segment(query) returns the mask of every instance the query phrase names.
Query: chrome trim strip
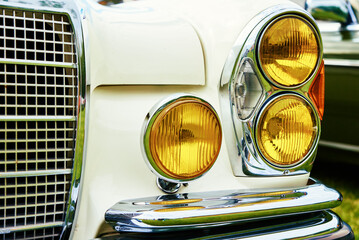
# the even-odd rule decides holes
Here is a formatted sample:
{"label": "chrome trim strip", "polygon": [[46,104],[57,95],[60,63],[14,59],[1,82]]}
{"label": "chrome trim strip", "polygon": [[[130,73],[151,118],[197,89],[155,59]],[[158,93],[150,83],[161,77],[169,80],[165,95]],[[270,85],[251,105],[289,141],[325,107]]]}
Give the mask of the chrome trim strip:
{"label": "chrome trim strip", "polygon": [[359,60],[337,59],[324,59],[324,62],[325,66],[343,67],[359,67]]}
{"label": "chrome trim strip", "polygon": [[68,116],[28,116],[0,116],[0,121],[76,121],[76,117]]}
{"label": "chrome trim strip", "polygon": [[76,141],[74,161],[71,184],[69,191],[69,197],[67,203],[67,207],[66,216],[64,222],[64,227],[60,237],[60,239],[69,239],[73,228],[81,186],[81,180],[83,172],[83,167],[86,153],[85,150],[86,146],[85,146],[87,127],[87,118],[88,114],[87,103],[87,98],[86,94],[88,89],[86,82],[86,77],[85,50],[82,23],[82,13],[83,9],[79,9],[77,5],[73,1],[69,1],[72,5],[72,9],[68,9],[68,13],[70,18],[70,23],[72,24],[75,37],[76,49],[78,61],[78,69],[77,67],[78,75],[78,99]]}
{"label": "chrome trim strip", "polygon": [[[220,84],[220,100],[222,115],[222,123],[224,134],[226,140],[228,153],[234,175],[237,176],[276,176],[306,174],[310,172],[314,160],[316,155],[316,147],[319,137],[316,141],[315,146],[303,163],[292,168],[281,167],[277,167],[267,162],[261,155],[256,145],[254,128],[257,120],[257,116],[263,104],[273,96],[285,93],[289,93],[298,94],[306,99],[313,105],[314,105],[308,94],[311,85],[319,69],[322,59],[323,47],[320,33],[314,19],[305,11],[298,6],[288,5],[276,5],[265,10],[250,20],[237,39],[229,53],[225,64],[223,68]],[[282,89],[278,88],[272,84],[265,78],[259,65],[257,48],[261,34],[269,23],[284,15],[293,15],[298,16],[306,20],[315,30],[318,35],[318,42],[320,46],[320,56],[315,70],[305,84],[301,85],[294,89]],[[264,96],[259,101],[250,118],[243,120],[239,119],[237,115],[233,97],[231,93],[232,84],[238,76],[241,67],[245,59],[251,59],[253,62],[253,71],[261,83],[265,91]],[[319,119],[318,122],[318,136],[320,136],[321,129]]]}
{"label": "chrome trim strip", "polygon": [[9,228],[0,228],[0,234],[5,234],[15,232],[24,231],[40,229],[54,227],[60,227],[62,226],[62,222],[52,222],[54,223],[42,224],[30,225],[17,227]]}
{"label": "chrome trim strip", "polygon": [[328,141],[324,140],[320,140],[319,143],[320,146],[329,147],[337,149],[349,151],[354,152],[359,152],[359,146],[355,145],[346,144],[337,142]]}
{"label": "chrome trim strip", "polygon": [[297,188],[270,189],[258,190],[247,190],[243,191],[233,190],[199,193],[191,193],[160,196],[120,201],[108,210],[105,214],[105,220],[114,227],[117,231],[140,232],[156,232],[189,229],[205,227],[221,226],[251,220],[297,213],[312,212],[335,207],[341,204],[342,198],[341,194],[335,190],[327,187],[319,182],[314,182],[313,184]]}
{"label": "chrome trim strip", "polygon": [[56,62],[42,61],[24,60],[19,60],[13,59],[9,60],[9,59],[0,58],[0,63],[13,64],[27,65],[38,66],[48,66],[53,67],[72,68],[77,68],[77,64],[67,63],[62,62],[60,63]]}
{"label": "chrome trim strip", "polygon": [[0,173],[0,178],[15,177],[20,177],[37,176],[41,176],[54,175],[71,174],[73,170],[67,169],[63,170],[49,170],[35,171],[17,172],[12,172]]}

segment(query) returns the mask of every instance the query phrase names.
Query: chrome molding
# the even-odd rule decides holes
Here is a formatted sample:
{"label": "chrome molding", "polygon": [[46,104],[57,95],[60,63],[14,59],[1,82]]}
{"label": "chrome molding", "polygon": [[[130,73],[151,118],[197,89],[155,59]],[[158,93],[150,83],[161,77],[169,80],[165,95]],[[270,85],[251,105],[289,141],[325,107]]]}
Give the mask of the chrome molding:
{"label": "chrome molding", "polygon": [[[158,178],[174,183],[187,183],[200,177],[207,173],[210,169],[210,168],[205,172],[201,175],[195,178],[187,180],[182,180],[173,178],[169,176],[156,166],[150,152],[149,147],[149,132],[148,132],[151,128],[156,118],[166,106],[178,100],[187,98],[194,99],[208,106],[217,117],[219,122],[218,115],[213,106],[206,101],[198,97],[194,96],[190,94],[181,93],[177,93],[165,98],[154,105],[146,116],[144,122],[141,133],[141,146],[142,154],[146,163],[149,168]],[[222,128],[221,123],[220,126]]]}
{"label": "chrome molding", "polygon": [[69,68],[73,68],[77,67],[77,64],[69,63],[63,63],[44,61],[37,61],[31,60],[33,61],[25,60],[20,60],[14,59],[10,60],[6,60],[2,58],[0,58],[0,63],[17,64],[24,65],[43,66],[58,67]]}
{"label": "chrome molding", "polygon": [[52,175],[71,174],[72,172],[72,170],[67,169],[65,170],[52,170],[34,171],[18,172],[14,172],[0,173],[0,178],[14,177],[18,177],[35,176],[43,176]]}
{"label": "chrome molding", "polygon": [[325,66],[342,67],[359,67],[359,60],[340,59],[324,59]]}
{"label": "chrome molding", "polygon": [[[4,232],[0,229],[2,233],[8,233],[20,231],[39,229],[44,229],[50,227],[61,227],[62,231],[60,239],[68,239],[72,228],[79,194],[80,182],[82,174],[82,167],[84,159],[84,144],[86,132],[85,120],[86,118],[86,80],[84,44],[81,16],[80,10],[74,1],[69,0],[57,1],[44,1],[40,0],[30,1],[15,0],[10,2],[5,0],[1,0],[0,6],[6,9],[22,10],[27,11],[55,14],[62,14],[67,16],[73,30],[77,56],[77,63],[60,63],[49,61],[34,61],[10,60],[0,59],[0,63],[8,63],[12,64],[42,66],[69,68],[77,68],[78,85],[77,86],[77,113],[75,118],[59,117],[54,118],[50,117],[40,117],[36,116],[30,117],[9,117],[1,118],[0,122],[9,120],[22,121],[34,120],[37,121],[72,121],[77,120],[76,131],[76,138],[75,155],[73,161],[73,168],[69,171],[37,171],[36,175],[45,176],[51,175],[66,174],[72,173],[68,198],[67,203],[67,208],[64,221],[57,224],[51,224],[36,225],[12,229],[8,229]],[[31,171],[20,176],[24,176],[33,174]],[[45,238],[45,233],[43,233]]]}
{"label": "chrome molding", "polygon": [[168,195],[121,201],[116,204],[105,213],[105,220],[114,227],[116,231],[135,232],[161,232],[213,227],[233,224],[244,221],[263,219],[267,217],[275,217],[293,214],[312,212],[320,210],[332,208],[340,205],[342,198],[341,194],[335,190],[329,188],[318,182],[313,183],[304,187],[294,188],[256,190],[233,190],[199,193],[192,193]]}
{"label": "chrome molding", "polygon": [[59,117],[53,116],[55,117],[41,116],[0,116],[0,121],[75,121],[76,119],[76,117],[69,117],[63,116],[65,117]]}
{"label": "chrome molding", "polygon": [[3,233],[8,233],[15,232],[26,231],[39,229],[55,227],[61,227],[63,224],[63,222],[57,222],[50,224],[44,224],[30,225],[17,227],[2,229],[0,229],[0,234]]}
{"label": "chrome molding", "polygon": [[[268,102],[274,96],[278,96],[282,94],[296,94],[307,100],[312,107],[314,105],[308,94],[309,89],[319,69],[322,58],[323,49],[321,37],[317,26],[314,19],[305,11],[302,8],[291,5],[285,6],[282,5],[269,8],[264,11],[250,20],[237,39],[229,54],[223,69],[220,84],[220,98],[223,130],[226,140],[227,148],[232,167],[233,172],[235,176],[275,176],[304,174],[310,172],[316,153],[318,137],[306,159],[300,164],[293,167],[278,167],[268,163],[260,154],[255,139],[255,125],[262,106]],[[266,78],[261,69],[258,57],[258,49],[259,41],[264,30],[274,20],[283,16],[296,16],[307,21],[315,30],[320,48],[320,53],[316,68],[312,73],[308,80],[295,88],[291,88],[281,89],[274,85]],[[243,121],[237,117],[235,106],[231,94],[232,82],[237,78],[238,71],[246,58],[253,62],[253,70],[260,82],[265,92],[256,107],[251,117]],[[320,136],[320,121],[317,119],[318,127],[318,136]]]}
{"label": "chrome molding", "polygon": [[332,148],[342,150],[348,151],[355,152],[359,153],[359,146],[355,145],[348,144],[337,142],[328,141],[324,140],[320,140],[319,142],[319,146],[329,147]]}

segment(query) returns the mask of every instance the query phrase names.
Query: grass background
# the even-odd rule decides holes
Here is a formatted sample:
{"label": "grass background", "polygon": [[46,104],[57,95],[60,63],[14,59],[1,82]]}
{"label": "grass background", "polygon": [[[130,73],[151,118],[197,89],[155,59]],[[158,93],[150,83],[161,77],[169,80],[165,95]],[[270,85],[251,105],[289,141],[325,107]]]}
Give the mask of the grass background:
{"label": "grass background", "polygon": [[329,160],[325,156],[325,154],[321,154],[321,150],[326,151],[319,148],[318,157],[315,162],[313,167],[311,176],[314,178],[319,180],[328,186],[336,189],[341,192],[343,196],[343,200],[342,204],[334,209],[332,210],[335,212],[346,222],[351,226],[354,233],[356,239],[359,239],[359,183],[358,179],[359,165],[359,154],[357,154],[357,164],[352,161],[345,161],[345,154],[340,154],[339,150],[336,155],[337,157],[335,161]]}

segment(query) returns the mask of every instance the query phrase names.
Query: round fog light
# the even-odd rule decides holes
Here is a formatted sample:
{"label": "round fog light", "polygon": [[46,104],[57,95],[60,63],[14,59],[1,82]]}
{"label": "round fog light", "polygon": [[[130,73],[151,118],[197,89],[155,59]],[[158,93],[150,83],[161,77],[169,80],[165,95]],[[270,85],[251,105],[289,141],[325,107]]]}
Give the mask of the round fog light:
{"label": "round fog light", "polygon": [[219,119],[216,113],[209,103],[194,97],[180,97],[174,101],[160,107],[150,119],[146,129],[144,141],[145,150],[147,159],[153,169],[162,177],[166,179],[185,182],[197,178],[209,170],[214,163],[220,151],[222,135]]}

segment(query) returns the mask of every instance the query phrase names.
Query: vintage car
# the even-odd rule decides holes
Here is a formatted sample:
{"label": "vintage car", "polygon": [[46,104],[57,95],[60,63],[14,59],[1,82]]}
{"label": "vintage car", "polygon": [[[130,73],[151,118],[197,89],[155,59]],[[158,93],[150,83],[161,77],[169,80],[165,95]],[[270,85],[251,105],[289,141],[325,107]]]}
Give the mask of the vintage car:
{"label": "vintage car", "polygon": [[[315,1],[311,0],[306,3],[302,2],[301,5],[307,9],[318,21],[317,22],[322,35],[324,48],[325,73],[326,77],[325,117],[323,118],[321,139],[319,145],[319,154],[321,158],[328,160],[345,162],[359,164],[359,138],[357,137],[359,133],[359,102],[358,98],[359,90],[359,6],[359,0],[353,0],[347,1],[341,0],[331,1],[330,5],[325,1]],[[345,124],[338,124],[345,118]]]}
{"label": "vintage car", "polygon": [[322,40],[315,19],[298,4],[282,0],[267,1],[161,0],[132,1],[62,0],[12,1],[2,0],[0,7],[0,239],[131,239],[248,238],[275,239],[294,238],[353,239],[352,229],[330,210],[342,203],[341,193],[310,177],[319,142],[324,104],[324,72]]}

